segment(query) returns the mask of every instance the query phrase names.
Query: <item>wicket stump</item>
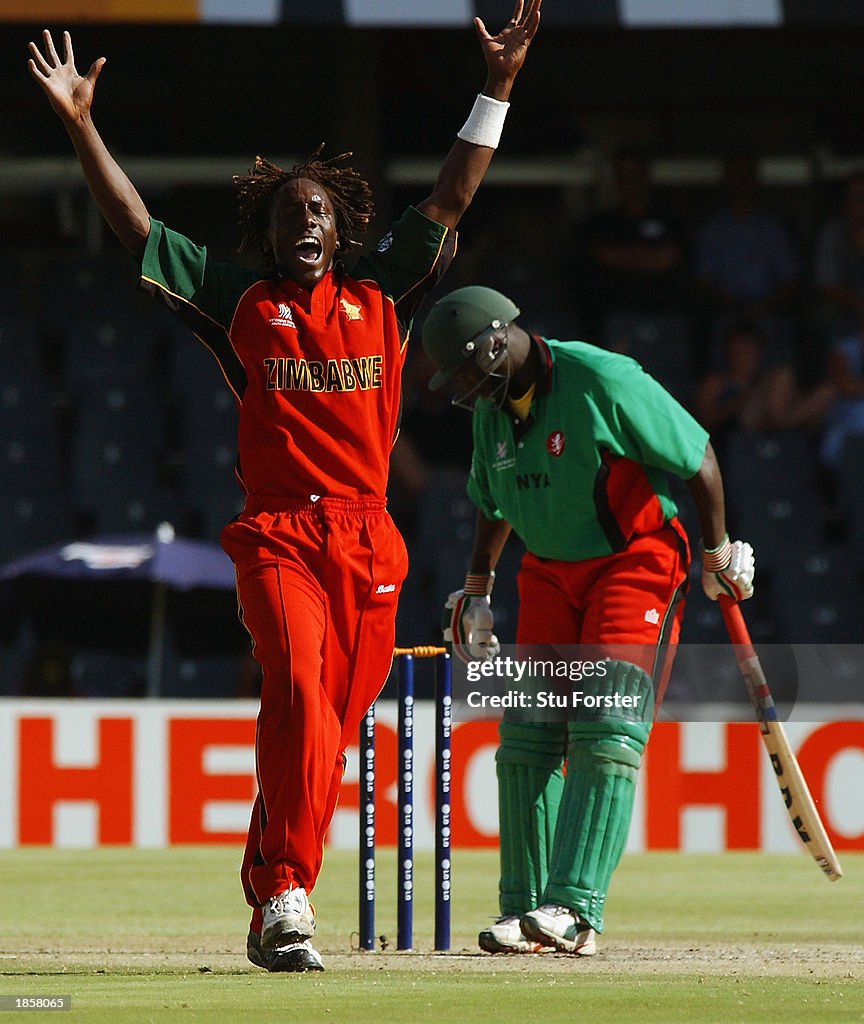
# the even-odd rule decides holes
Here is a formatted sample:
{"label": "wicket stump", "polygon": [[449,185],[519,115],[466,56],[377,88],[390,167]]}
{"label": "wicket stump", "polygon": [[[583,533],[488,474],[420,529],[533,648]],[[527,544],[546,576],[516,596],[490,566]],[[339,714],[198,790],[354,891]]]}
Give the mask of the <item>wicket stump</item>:
{"label": "wicket stump", "polygon": [[[434,947],[437,952],[450,949],[450,904],[451,882],[450,813],[452,699],[450,658],[444,648],[423,646],[411,648],[397,648],[394,653],[398,660],[397,703],[398,707],[397,910],[397,950],[409,950],[413,943],[413,900],[414,890],[413,861],[414,817],[413,813],[414,769],[413,733],[414,727],[414,658],[435,657],[435,880]],[[375,707],[373,703],[361,725],[360,738],[359,892],[359,945],[362,950],[375,950],[375,862]]]}

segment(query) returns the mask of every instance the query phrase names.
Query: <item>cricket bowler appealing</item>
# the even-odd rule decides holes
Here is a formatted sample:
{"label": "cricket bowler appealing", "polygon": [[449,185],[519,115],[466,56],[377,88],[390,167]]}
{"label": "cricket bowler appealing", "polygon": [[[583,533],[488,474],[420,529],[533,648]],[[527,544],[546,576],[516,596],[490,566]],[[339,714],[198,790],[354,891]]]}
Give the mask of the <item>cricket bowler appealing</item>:
{"label": "cricket bowler appealing", "polygon": [[581,342],[563,342],[530,335],[515,322],[521,311],[509,298],[489,288],[473,286],[452,291],[433,306],[423,328],[423,345],[437,369],[429,385],[433,390],[450,384],[454,403],[473,410],[473,459],[467,492],[478,509],[472,556],[464,587],[448,598],[449,628],[444,634],[464,658],[494,658],[499,651],[490,604],[495,567],[511,528],[527,547],[518,576],[517,645],[583,645],[640,652],[626,660],[612,660],[594,692],[641,696],[630,707],[602,701],[593,713],[572,712],[563,720],[529,720],[505,710],[499,729],[497,764],[500,830],[499,918],[479,935],[480,948],[492,953],[534,953],[550,948],[585,956],[594,954],[610,880],[627,841],[637,774],[677,642],[690,565],[689,544],[668,487],[668,473],[684,479],[698,511],[703,547],[702,587],[712,600],[725,593],[740,601],[753,593],[754,559],[750,544],[728,540],[721,475],[706,431],[633,359]]}
{"label": "cricket bowler appealing", "polygon": [[288,171],[258,157],[250,174],[236,177],[243,247],[261,256],[263,275],[218,262],[205,249],[153,219],[137,191],[109,153],[90,118],[94,87],[105,61],[100,57],[83,77],[77,73],[68,32],[61,59],[47,30],[41,48],[31,42],[29,68],[70,136],[93,196],[114,233],[139,262],[142,288],[171,309],[213,351],[239,408],[237,476],[246,495],[244,511],[223,529],[222,545],[235,564],[239,603],[262,670],[261,704],[255,733],[258,787],[241,872],[243,891],[252,910],[246,956],[268,972],[323,970],[321,957],[311,944],[316,919],[308,896],[319,875],[325,838],[345,769],[345,747],[355,742],[360,721],[386,681],[393,654],[396,605],[407,567],[406,548],[385,507],[390,449],[398,433],[402,364],[412,316],[453,258],[456,226],[474,196],[497,147],[513,83],[539,25],[541,0],[517,0],[511,20],[500,33],[492,37],[478,17],[474,25],[486,65],[486,84],[444,162],[430,197],[405,212],[375,249],[348,272],[343,262],[373,214],[369,185],[340,157],[325,161],[316,154]]}

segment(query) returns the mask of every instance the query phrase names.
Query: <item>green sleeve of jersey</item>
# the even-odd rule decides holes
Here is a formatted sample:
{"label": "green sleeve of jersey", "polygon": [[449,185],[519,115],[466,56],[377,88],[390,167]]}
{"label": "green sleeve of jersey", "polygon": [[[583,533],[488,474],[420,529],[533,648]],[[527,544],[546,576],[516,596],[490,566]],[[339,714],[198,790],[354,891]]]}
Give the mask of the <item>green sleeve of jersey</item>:
{"label": "green sleeve of jersey", "polygon": [[428,291],[437,283],[452,260],[456,243],[456,232],[430,219],[413,207],[409,207],[374,248],[360,259],[351,274],[357,280],[372,279],[379,284],[383,292],[391,297],[396,305],[409,303],[413,311]]}
{"label": "green sleeve of jersey", "polygon": [[159,221],[151,220],[150,230],[141,263],[141,285],[144,290],[161,299],[176,312],[186,303],[224,328],[229,327],[240,296],[256,280],[256,276],[245,269],[211,259],[206,247],[197,245],[183,235],[168,228]]}
{"label": "green sleeve of jersey", "polygon": [[621,454],[646,466],[655,467],[684,479],[692,477],[701,466],[709,437],[708,433],[674,397],[635,362],[627,361],[622,371],[611,380],[607,395],[609,406],[607,413],[608,421],[615,425],[615,432],[622,448]]}
{"label": "green sleeve of jersey", "polygon": [[473,448],[471,466],[467,487],[467,492],[470,499],[482,514],[489,520],[501,520],[503,517],[491,493],[488,480],[488,470],[482,455],[483,450],[482,431],[480,425],[480,418],[476,413],[473,417]]}

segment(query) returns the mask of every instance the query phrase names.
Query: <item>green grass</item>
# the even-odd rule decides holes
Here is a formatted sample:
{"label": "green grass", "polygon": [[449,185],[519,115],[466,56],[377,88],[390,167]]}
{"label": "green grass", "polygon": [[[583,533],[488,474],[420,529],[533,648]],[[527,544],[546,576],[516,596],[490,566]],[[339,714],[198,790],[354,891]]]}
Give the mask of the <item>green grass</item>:
{"label": "green grass", "polygon": [[192,978],[182,976],[80,977],[57,982],[17,984],[15,991],[73,991],[73,1012],[64,1020],[108,1023],[120,1021],[234,1022],[287,1021],[421,1024],[441,1021],[484,1022],[495,1019],[535,1022],[570,1022],[600,1017],[601,1023],[632,1021],[660,1024],[675,1022],[762,1022],[766,1024],[826,1024],[862,1020],[861,998],[841,983],[780,979],[742,981],[648,978],[635,976],[615,982],[598,978],[561,978],[534,970],[513,973],[447,976],[420,968],[413,973],[359,970],[320,975]]}
{"label": "green grass", "polygon": [[844,855],[845,878],[829,884],[806,856],[648,854],[625,857],[613,881],[601,951],[593,961],[561,957],[501,958],[476,955],[476,932],[495,913],[497,873],[495,852],[455,852],[452,956],[432,955],[431,856],[419,856],[415,871],[415,953],[395,954],[395,853],[379,850],[377,931],[389,945],[384,955],[356,954],[357,872],[353,855],[330,852],[315,897],[319,922],[316,945],[326,953],[327,972],[308,976],[270,975],[253,969],[243,958],[247,913],[237,882],[238,849],[197,849],[60,851],[37,849],[0,851],[0,994],[72,995],[70,1022],[163,1022],[330,1021],[380,1024],[456,1020],[469,1024],[493,1019],[548,1022],[586,1020],[703,1024],[864,1021],[864,857]]}

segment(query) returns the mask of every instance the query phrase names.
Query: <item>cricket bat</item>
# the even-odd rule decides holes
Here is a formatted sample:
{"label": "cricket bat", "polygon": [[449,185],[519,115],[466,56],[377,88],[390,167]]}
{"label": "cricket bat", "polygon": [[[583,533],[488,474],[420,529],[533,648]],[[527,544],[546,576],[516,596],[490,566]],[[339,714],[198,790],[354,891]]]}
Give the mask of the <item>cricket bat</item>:
{"label": "cricket bat", "polygon": [[790,746],[782,725],[778,719],[772,695],[739,606],[733,599],[722,595],[719,600],[725,624],[754,709],[764,744],[770,758],[783,799],[796,833],[829,880],[834,881],[842,877],[842,869],[823,824],[798,762]]}

